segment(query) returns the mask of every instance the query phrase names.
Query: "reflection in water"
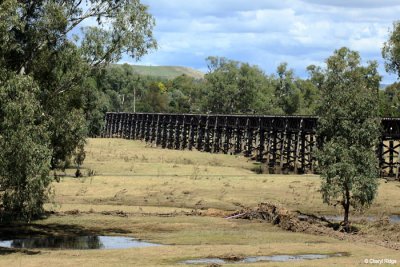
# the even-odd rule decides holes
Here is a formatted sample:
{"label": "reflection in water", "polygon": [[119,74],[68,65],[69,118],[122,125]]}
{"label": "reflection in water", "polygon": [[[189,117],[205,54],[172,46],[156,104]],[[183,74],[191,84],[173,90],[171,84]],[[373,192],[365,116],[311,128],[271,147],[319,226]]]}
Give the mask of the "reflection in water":
{"label": "reflection in water", "polygon": [[345,255],[342,253],[338,253],[336,254],[314,254],[292,255],[282,255],[262,256],[246,257],[246,258],[233,261],[231,260],[226,260],[219,258],[207,258],[187,260],[182,262],[184,264],[220,264],[231,263],[229,264],[236,263],[244,263],[269,262],[282,262],[295,261],[308,260],[325,259],[331,257],[339,257]]}
{"label": "reflection in water", "polygon": [[0,246],[4,247],[17,248],[44,248],[67,249],[119,249],[128,248],[139,247],[160,246],[157,244],[140,241],[129,237],[101,236],[77,236],[73,237],[69,236],[64,236],[62,237],[49,237],[39,238],[19,239],[0,241]]}
{"label": "reflection in water", "polygon": [[391,222],[399,223],[400,221],[400,215],[391,215],[390,217],[389,215],[389,220],[393,221]]}
{"label": "reflection in water", "polygon": [[21,239],[12,240],[11,247],[18,248],[48,248],[71,249],[98,249],[102,247],[102,245],[100,242],[99,237],[95,236],[83,236],[79,237],[53,237],[43,238]]}
{"label": "reflection in water", "polygon": [[325,259],[331,257],[343,256],[339,253],[337,254],[330,255],[324,254],[314,254],[294,255],[281,255],[267,256],[263,256],[249,257],[242,260],[242,262],[251,263],[253,263],[263,261],[284,262],[291,261],[306,260]]}
{"label": "reflection in water", "polygon": [[187,260],[181,263],[185,264],[221,264],[228,263],[224,260],[219,258],[204,258],[202,259]]}

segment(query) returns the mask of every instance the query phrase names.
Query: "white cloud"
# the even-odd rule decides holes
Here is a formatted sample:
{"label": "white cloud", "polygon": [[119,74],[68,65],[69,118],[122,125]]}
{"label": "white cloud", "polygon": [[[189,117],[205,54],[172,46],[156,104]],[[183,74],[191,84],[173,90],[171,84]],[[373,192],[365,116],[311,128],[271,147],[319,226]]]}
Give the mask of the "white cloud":
{"label": "white cloud", "polygon": [[[383,42],[388,38],[388,30],[400,12],[400,0],[337,0],[333,1],[313,0],[285,0],[275,1],[255,0],[251,1],[243,0],[204,0],[200,1],[174,0],[141,0],[150,6],[150,11],[155,17],[157,25],[155,29],[155,34],[160,46],[159,50],[142,58],[141,64],[150,63],[154,65],[183,65],[205,70],[206,66],[205,58],[210,55],[217,56],[222,56],[259,65],[267,73],[274,72],[276,67],[280,62],[285,61],[301,76],[305,75],[305,70],[308,64],[322,65],[327,57],[331,55],[335,49],[346,46],[359,51],[364,61],[371,60],[378,60],[380,64],[380,70],[383,71],[383,62],[380,52]],[[386,82],[394,79],[382,72],[385,76]]]}
{"label": "white cloud", "polygon": [[339,7],[356,8],[362,8],[366,9],[370,8],[370,9],[374,8],[387,7],[399,6],[400,4],[398,0],[301,0],[305,3],[311,3],[324,6],[335,6]]}

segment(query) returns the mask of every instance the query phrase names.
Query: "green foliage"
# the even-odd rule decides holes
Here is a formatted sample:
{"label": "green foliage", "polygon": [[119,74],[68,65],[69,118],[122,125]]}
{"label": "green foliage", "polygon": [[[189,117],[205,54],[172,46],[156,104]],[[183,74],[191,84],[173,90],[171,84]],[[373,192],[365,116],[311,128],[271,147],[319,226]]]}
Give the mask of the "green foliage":
{"label": "green foliage", "polygon": [[168,94],[163,90],[163,86],[160,87],[161,83],[152,83],[149,87],[143,99],[143,105],[142,107],[143,111],[148,112],[166,112],[168,109]]}
{"label": "green foliage", "polygon": [[52,169],[64,169],[67,167],[65,164],[67,160],[72,156],[74,152],[76,147],[83,142],[85,137],[87,136],[85,127],[86,123],[82,109],[75,109],[66,114],[58,113],[50,118],[49,119],[49,126],[48,128],[51,134],[51,138],[52,156],[51,165]]}
{"label": "green foliage", "polygon": [[327,69],[321,72],[321,104],[318,109],[319,120],[318,127],[318,133],[324,146],[319,149],[317,156],[322,179],[321,190],[324,202],[330,204],[341,204],[345,211],[344,222],[348,228],[348,216],[350,207],[359,208],[367,207],[372,203],[377,190],[378,164],[375,153],[375,149],[380,135],[380,126],[378,106],[379,98],[378,94],[380,77],[377,73],[377,65],[374,61],[365,66],[360,66],[360,57],[358,53],[344,48],[335,51],[334,55],[327,59]]}
{"label": "green foliage", "polygon": [[[320,86],[318,82],[318,67],[310,66],[310,79],[304,80],[294,76],[293,70],[288,69],[286,62],[278,66],[278,75],[265,75],[258,67],[224,58],[208,57],[209,71],[204,80],[183,74],[172,79],[168,80],[161,78],[155,74],[151,76],[146,76],[137,72],[139,66],[121,65],[113,65],[101,72],[93,74],[90,85],[97,89],[97,97],[101,100],[98,104],[99,109],[94,114],[104,114],[108,110],[124,112],[151,112],[156,110],[160,112],[191,113],[243,113],[274,114],[278,115],[289,114],[313,115],[320,96]],[[93,120],[88,115],[88,121],[90,128],[89,135],[97,135],[102,123],[99,119]],[[159,89],[153,88],[156,83]],[[95,98],[91,103],[96,103]],[[151,70],[144,73],[151,73]]]}
{"label": "green foliage", "polygon": [[80,97],[81,104],[87,125],[87,132],[90,137],[100,136],[102,130],[104,126],[104,115],[107,111],[112,110],[108,99],[106,95],[97,88],[97,84],[94,78],[90,77],[85,80],[83,85],[82,94]]}
{"label": "green foliage", "polygon": [[[102,113],[109,107],[102,92],[89,90],[97,87],[94,80],[87,79],[89,74],[100,73],[100,68],[120,59],[124,52],[133,58],[138,59],[157,46],[152,34],[154,19],[147,11],[147,7],[141,4],[139,0],[130,0],[114,1],[110,0],[36,1],[5,0],[0,2],[0,76],[3,88],[19,88],[28,85],[27,79],[32,79],[34,90],[29,91],[34,109],[42,112],[47,124],[34,124],[42,127],[38,133],[47,137],[42,140],[31,135],[29,127],[14,133],[11,125],[5,124],[0,129],[0,136],[10,133],[19,134],[23,132],[32,138],[30,142],[22,143],[24,149],[34,149],[31,154],[25,153],[33,159],[28,165],[38,177],[36,169],[44,170],[43,159],[38,154],[45,154],[40,147],[45,141],[49,142],[46,146],[51,156],[51,168],[64,168],[67,162],[75,152],[77,147],[81,147],[87,134],[87,121],[91,135],[100,133]],[[32,197],[30,210],[37,204],[36,211],[40,210],[44,199],[38,195],[47,188],[48,183],[36,183],[31,173],[24,172],[19,179],[28,181],[24,187],[14,187],[10,184],[0,184],[2,190],[8,190],[8,186],[17,190],[13,195],[24,194],[25,188],[30,188],[30,184],[38,187],[36,196],[26,193],[27,197]],[[8,203],[10,193],[3,193],[0,200],[6,213],[10,214],[18,208],[23,212],[26,203],[11,207]],[[97,25],[83,28],[82,40],[77,36],[71,35],[71,31],[78,28],[88,19],[94,19]],[[12,175],[8,170],[0,174],[0,179],[5,181]],[[9,148],[21,145],[16,142],[8,142]],[[24,108],[22,101],[20,106],[15,102],[15,110]],[[9,113],[2,113],[0,117],[1,122]],[[20,218],[30,219],[30,215],[24,215]],[[31,115],[27,113],[28,121],[32,121]],[[1,94],[7,95],[6,90]],[[19,160],[11,157],[13,161]],[[2,164],[8,164],[5,160]]]}
{"label": "green foliage", "polygon": [[103,118],[106,111],[135,112],[199,112],[204,91],[204,81],[193,78],[186,75],[181,75],[171,80],[167,80],[153,76],[144,76],[136,73],[134,68],[126,63],[122,65],[113,65],[101,72],[92,74],[89,85],[96,93],[97,108],[91,111],[97,117],[88,117],[88,121],[90,130],[89,135],[98,135],[100,129],[103,122],[100,118]]}
{"label": "green foliage", "polygon": [[311,80],[304,80],[298,79],[296,82],[296,86],[299,90],[298,94],[299,94],[300,103],[300,107],[299,108],[296,112],[297,114],[306,115],[314,115],[320,98],[320,92],[318,89]]}
{"label": "green foliage", "polygon": [[7,80],[0,79],[0,193],[0,221],[14,219],[29,220],[38,215],[42,212],[42,204],[47,200],[48,194],[48,187],[51,181],[49,174],[49,169],[51,154],[51,150],[49,149],[50,141],[46,124],[47,119],[43,112],[37,97],[39,90],[32,78],[24,75],[13,75]]}
{"label": "green foliage", "polygon": [[380,112],[381,116],[386,117],[400,117],[400,84],[396,82],[391,85],[387,86],[384,91],[380,91]]}
{"label": "green foliage", "polygon": [[[86,60],[96,66],[105,63],[118,61],[124,52],[133,58],[139,59],[151,49],[156,48],[157,44],[155,40],[152,36],[152,29],[155,23],[154,19],[147,11],[147,6],[141,4],[139,0],[124,0],[120,1],[102,0],[91,0],[89,10],[85,13],[92,14],[96,19],[99,25],[95,27],[87,27],[83,30],[85,36],[82,41],[82,47]],[[79,1],[69,1],[73,3]],[[107,27],[98,27],[103,25]]]}
{"label": "green foliage", "polygon": [[84,148],[86,141],[85,143],[84,141],[80,143],[76,149],[75,153],[74,154],[74,162],[76,165],[77,169],[75,175],[77,177],[81,177],[82,175],[80,168],[84,161],[86,157],[86,152]]}
{"label": "green foliage", "polygon": [[184,94],[183,92],[178,89],[172,90],[174,91],[169,92],[170,105],[169,110],[170,112],[174,112],[178,113],[181,112],[186,113],[190,113],[191,109],[189,102],[189,97]]}
{"label": "green foliage", "polygon": [[[147,11],[147,7],[143,5],[137,0],[113,1],[109,0],[56,2],[52,1],[18,1],[8,0],[1,3],[0,19],[0,27],[2,31],[0,61],[2,68],[15,73],[27,74],[33,77],[40,89],[40,100],[45,112],[49,117],[49,131],[52,143],[53,150],[52,168],[59,167],[66,158],[70,157],[74,150],[85,136],[86,124],[82,118],[89,120],[91,134],[98,133],[101,126],[98,119],[102,114],[98,112],[99,108],[106,109],[102,94],[87,92],[85,79],[93,67],[100,67],[121,58],[122,53],[126,53],[137,60],[151,49],[156,48],[156,43],[152,36],[153,18]],[[68,34],[86,20],[91,18],[96,19],[97,25],[92,27],[84,27],[82,41],[76,36],[69,39]],[[61,118],[68,119],[78,118],[73,122],[65,123]]]}
{"label": "green foliage", "polygon": [[279,106],[285,114],[291,115],[296,113],[300,110],[301,100],[300,91],[297,87],[295,81],[294,83],[294,78],[293,71],[287,69],[287,63],[282,63],[277,67],[278,81],[276,87],[275,94]]}
{"label": "green foliage", "polygon": [[201,101],[202,95],[204,88],[204,81],[200,80],[195,80],[195,78],[185,75],[181,75],[172,80],[167,84],[169,93],[170,101],[170,112],[178,112],[187,113],[200,112]]}
{"label": "green foliage", "polygon": [[266,84],[266,78],[262,72],[258,67],[252,66],[246,63],[241,63],[224,58],[212,57],[207,58],[210,71],[205,77],[207,89],[207,94],[205,97],[203,110],[208,112],[215,113],[229,114],[238,113],[250,113],[255,112],[253,105],[256,101],[257,97],[257,91]]}
{"label": "green foliage", "polygon": [[389,39],[388,41],[384,43],[384,45],[382,49],[382,55],[385,60],[385,65],[386,71],[393,73],[396,73],[400,78],[400,21],[397,21],[393,23],[393,28],[391,32],[390,33]]}

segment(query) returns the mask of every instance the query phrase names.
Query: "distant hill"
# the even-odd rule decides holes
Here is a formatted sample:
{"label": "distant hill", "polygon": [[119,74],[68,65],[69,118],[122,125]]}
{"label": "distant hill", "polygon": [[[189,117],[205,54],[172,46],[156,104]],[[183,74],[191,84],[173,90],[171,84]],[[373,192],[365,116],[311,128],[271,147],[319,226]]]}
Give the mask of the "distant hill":
{"label": "distant hill", "polygon": [[[200,79],[204,78],[204,73],[200,71],[196,70],[192,68],[179,66],[150,66],[134,65],[130,65],[133,70],[137,73],[141,75],[158,77],[168,79],[173,79],[184,74],[190,77],[192,77],[196,79]],[[119,64],[114,64],[113,67],[117,67],[121,65]]]}

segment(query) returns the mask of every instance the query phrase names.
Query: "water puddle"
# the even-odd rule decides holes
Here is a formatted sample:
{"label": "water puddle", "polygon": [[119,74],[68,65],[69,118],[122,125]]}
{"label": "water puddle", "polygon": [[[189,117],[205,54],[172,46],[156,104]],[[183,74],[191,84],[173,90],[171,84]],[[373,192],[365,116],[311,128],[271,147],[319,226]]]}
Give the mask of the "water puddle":
{"label": "water puddle", "polygon": [[344,253],[337,253],[335,254],[314,254],[292,255],[281,255],[263,256],[259,256],[247,257],[242,259],[234,260],[227,260],[220,258],[207,258],[188,260],[181,262],[184,264],[223,264],[242,263],[246,263],[269,262],[285,262],[296,261],[309,260],[324,259],[332,257],[339,257],[344,256]]}
{"label": "water puddle", "polygon": [[186,264],[222,264],[227,263],[229,262],[219,258],[204,258],[202,259],[187,260],[181,263]]}
{"label": "water puddle", "polygon": [[262,261],[283,262],[292,261],[307,260],[324,259],[332,257],[338,257],[343,256],[343,255],[339,253],[337,254],[328,255],[320,254],[314,254],[294,255],[281,255],[265,256],[249,257],[242,260],[243,263],[253,263]]}
{"label": "water puddle", "polygon": [[79,236],[75,237],[52,237],[34,238],[20,239],[8,240],[0,241],[0,247],[17,248],[24,248],[28,249],[39,248],[62,249],[76,249],[80,250],[85,249],[113,249],[136,248],[156,246],[160,246],[160,244],[149,243],[142,241],[129,237],[107,236]]}

